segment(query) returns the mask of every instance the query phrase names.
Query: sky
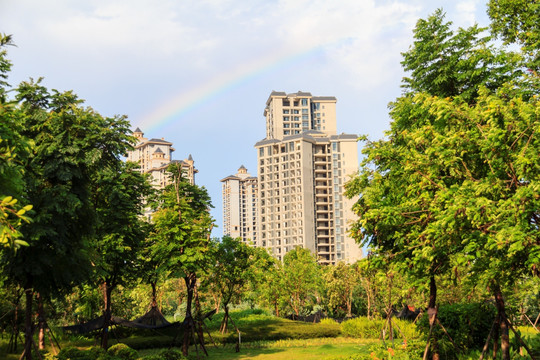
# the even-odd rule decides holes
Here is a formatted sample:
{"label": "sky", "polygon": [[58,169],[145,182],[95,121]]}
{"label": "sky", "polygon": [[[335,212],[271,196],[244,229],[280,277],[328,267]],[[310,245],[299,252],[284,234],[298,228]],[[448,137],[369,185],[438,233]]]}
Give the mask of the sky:
{"label": "sky", "polygon": [[485,0],[215,0],[0,0],[0,33],[12,34],[16,47],[8,47],[8,58],[14,63],[8,81],[13,87],[22,81],[44,77],[43,84],[50,89],[73,90],[89,106],[105,116],[126,115],[134,128],[139,127],[147,138],[164,138],[174,144],[173,158],[180,161],[192,154],[197,170],[196,183],[207,188],[214,204],[212,214],[218,224],[212,236],[222,236],[222,214],[221,179],[236,172],[243,164],[254,177],[257,171],[254,144],[265,137],[264,106],[271,91],[297,92],[306,91],[316,96],[335,96],[337,100],[337,128],[339,133],[365,134],[373,140],[381,138],[389,128],[388,103],[401,95],[401,55],[413,42],[413,29],[418,19],[427,17],[440,7],[446,12],[446,19],[453,22],[454,28],[488,24]]}

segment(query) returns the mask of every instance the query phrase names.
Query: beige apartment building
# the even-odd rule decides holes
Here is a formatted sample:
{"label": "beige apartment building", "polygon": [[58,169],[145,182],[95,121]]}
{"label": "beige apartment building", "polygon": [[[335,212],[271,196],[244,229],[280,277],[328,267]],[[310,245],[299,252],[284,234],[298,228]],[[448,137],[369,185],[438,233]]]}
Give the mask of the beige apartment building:
{"label": "beige apartment building", "polygon": [[321,264],[334,264],[340,261],[351,263],[362,257],[362,250],[348,234],[349,224],[357,218],[352,211],[353,201],[344,197],[344,184],[358,169],[357,136],[352,134],[336,134],[336,97],[313,96],[308,92],[300,92],[289,94],[273,91],[268,98],[264,112],[266,120],[266,138],[256,143],[258,165],[259,225],[257,246],[265,247],[281,260],[286,253],[296,247],[305,247],[315,254]]}
{"label": "beige apartment building", "polygon": [[137,142],[133,150],[129,151],[127,155],[127,160],[139,163],[141,172],[150,174],[152,184],[158,188],[163,188],[171,182],[166,172],[168,165],[172,162],[177,162],[181,164],[187,178],[192,185],[195,181],[195,175],[198,171],[194,167],[194,162],[191,156],[184,160],[172,160],[172,154],[175,150],[172,143],[164,140],[163,138],[159,139],[154,138],[150,139],[145,138],[143,133],[138,127],[133,134],[136,138]]}
{"label": "beige apartment building", "polygon": [[252,176],[248,173],[246,168],[242,165],[236,174],[228,176],[221,180],[222,184],[223,214],[223,235],[235,238],[240,238],[245,242],[255,245],[257,242],[258,201],[258,185],[257,177]]}

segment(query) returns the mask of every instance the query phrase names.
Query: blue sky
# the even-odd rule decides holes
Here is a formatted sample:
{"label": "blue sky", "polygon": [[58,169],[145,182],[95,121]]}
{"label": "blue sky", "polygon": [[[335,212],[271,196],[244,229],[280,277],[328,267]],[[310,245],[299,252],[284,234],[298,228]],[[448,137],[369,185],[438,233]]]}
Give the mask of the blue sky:
{"label": "blue sky", "polygon": [[8,55],[15,65],[8,81],[13,85],[29,78],[45,77],[44,84],[51,89],[72,90],[104,116],[127,115],[134,128],[138,126],[150,138],[163,138],[174,143],[174,159],[185,159],[191,153],[199,172],[195,181],[208,189],[215,207],[212,213],[218,226],[213,235],[222,236],[221,179],[235,173],[243,163],[254,176],[256,172],[256,154],[253,145],[265,136],[264,104],[272,90],[289,92],[308,91],[315,95],[337,96],[338,132],[366,134],[373,139],[379,139],[389,127],[387,104],[399,96],[402,73],[400,53],[407,50],[412,43],[412,30],[417,20],[426,17],[441,7],[455,26],[488,25],[484,1],[400,0],[159,0],[152,1],[128,0],[0,0],[0,32],[12,35],[17,47],[8,47]]}

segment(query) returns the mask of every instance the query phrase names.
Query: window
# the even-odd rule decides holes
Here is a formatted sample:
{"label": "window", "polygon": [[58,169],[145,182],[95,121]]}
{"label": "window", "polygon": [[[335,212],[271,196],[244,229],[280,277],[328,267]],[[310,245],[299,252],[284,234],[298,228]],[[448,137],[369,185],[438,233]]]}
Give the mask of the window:
{"label": "window", "polygon": [[283,112],[283,114],[289,114],[289,109],[284,109]]}
{"label": "window", "polygon": [[299,121],[300,120],[299,116],[295,116],[294,119],[295,121]]}
{"label": "window", "polygon": [[308,109],[302,109],[302,114],[309,114],[309,113]]}
{"label": "window", "polygon": [[290,135],[290,130],[284,130],[284,135]]}
{"label": "window", "polygon": [[288,116],[284,116],[283,119],[285,121],[289,121],[290,117]]}
{"label": "window", "polygon": [[308,99],[301,99],[302,106],[307,106],[308,104]]}
{"label": "window", "polygon": [[286,123],[282,126],[285,128],[290,128],[290,124],[288,123]]}
{"label": "window", "polygon": [[262,157],[264,156],[264,148],[260,148],[259,151],[259,156]]}
{"label": "window", "polygon": [[299,110],[295,109],[293,109],[293,114],[299,114]]}
{"label": "window", "polygon": [[290,101],[287,99],[282,99],[282,105],[285,106],[290,106]]}

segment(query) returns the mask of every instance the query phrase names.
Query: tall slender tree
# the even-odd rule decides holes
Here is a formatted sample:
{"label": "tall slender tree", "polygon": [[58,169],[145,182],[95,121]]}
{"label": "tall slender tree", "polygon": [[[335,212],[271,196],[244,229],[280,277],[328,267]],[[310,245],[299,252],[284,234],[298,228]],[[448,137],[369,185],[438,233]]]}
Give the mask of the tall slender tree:
{"label": "tall slender tree", "polygon": [[[154,229],[154,241],[152,255],[162,260],[161,267],[171,272],[172,276],[183,278],[187,289],[187,295],[186,314],[184,322],[184,337],[182,351],[187,356],[192,333],[197,325],[194,320],[192,307],[197,284],[197,275],[206,270],[211,260],[209,244],[213,220],[210,215],[209,210],[212,205],[206,189],[189,183],[183,172],[181,164],[172,162],[168,169],[171,176],[172,182],[163,192],[159,200],[157,209],[153,215]],[[203,344],[203,338],[198,340]],[[199,337],[203,336],[201,331]]]}

